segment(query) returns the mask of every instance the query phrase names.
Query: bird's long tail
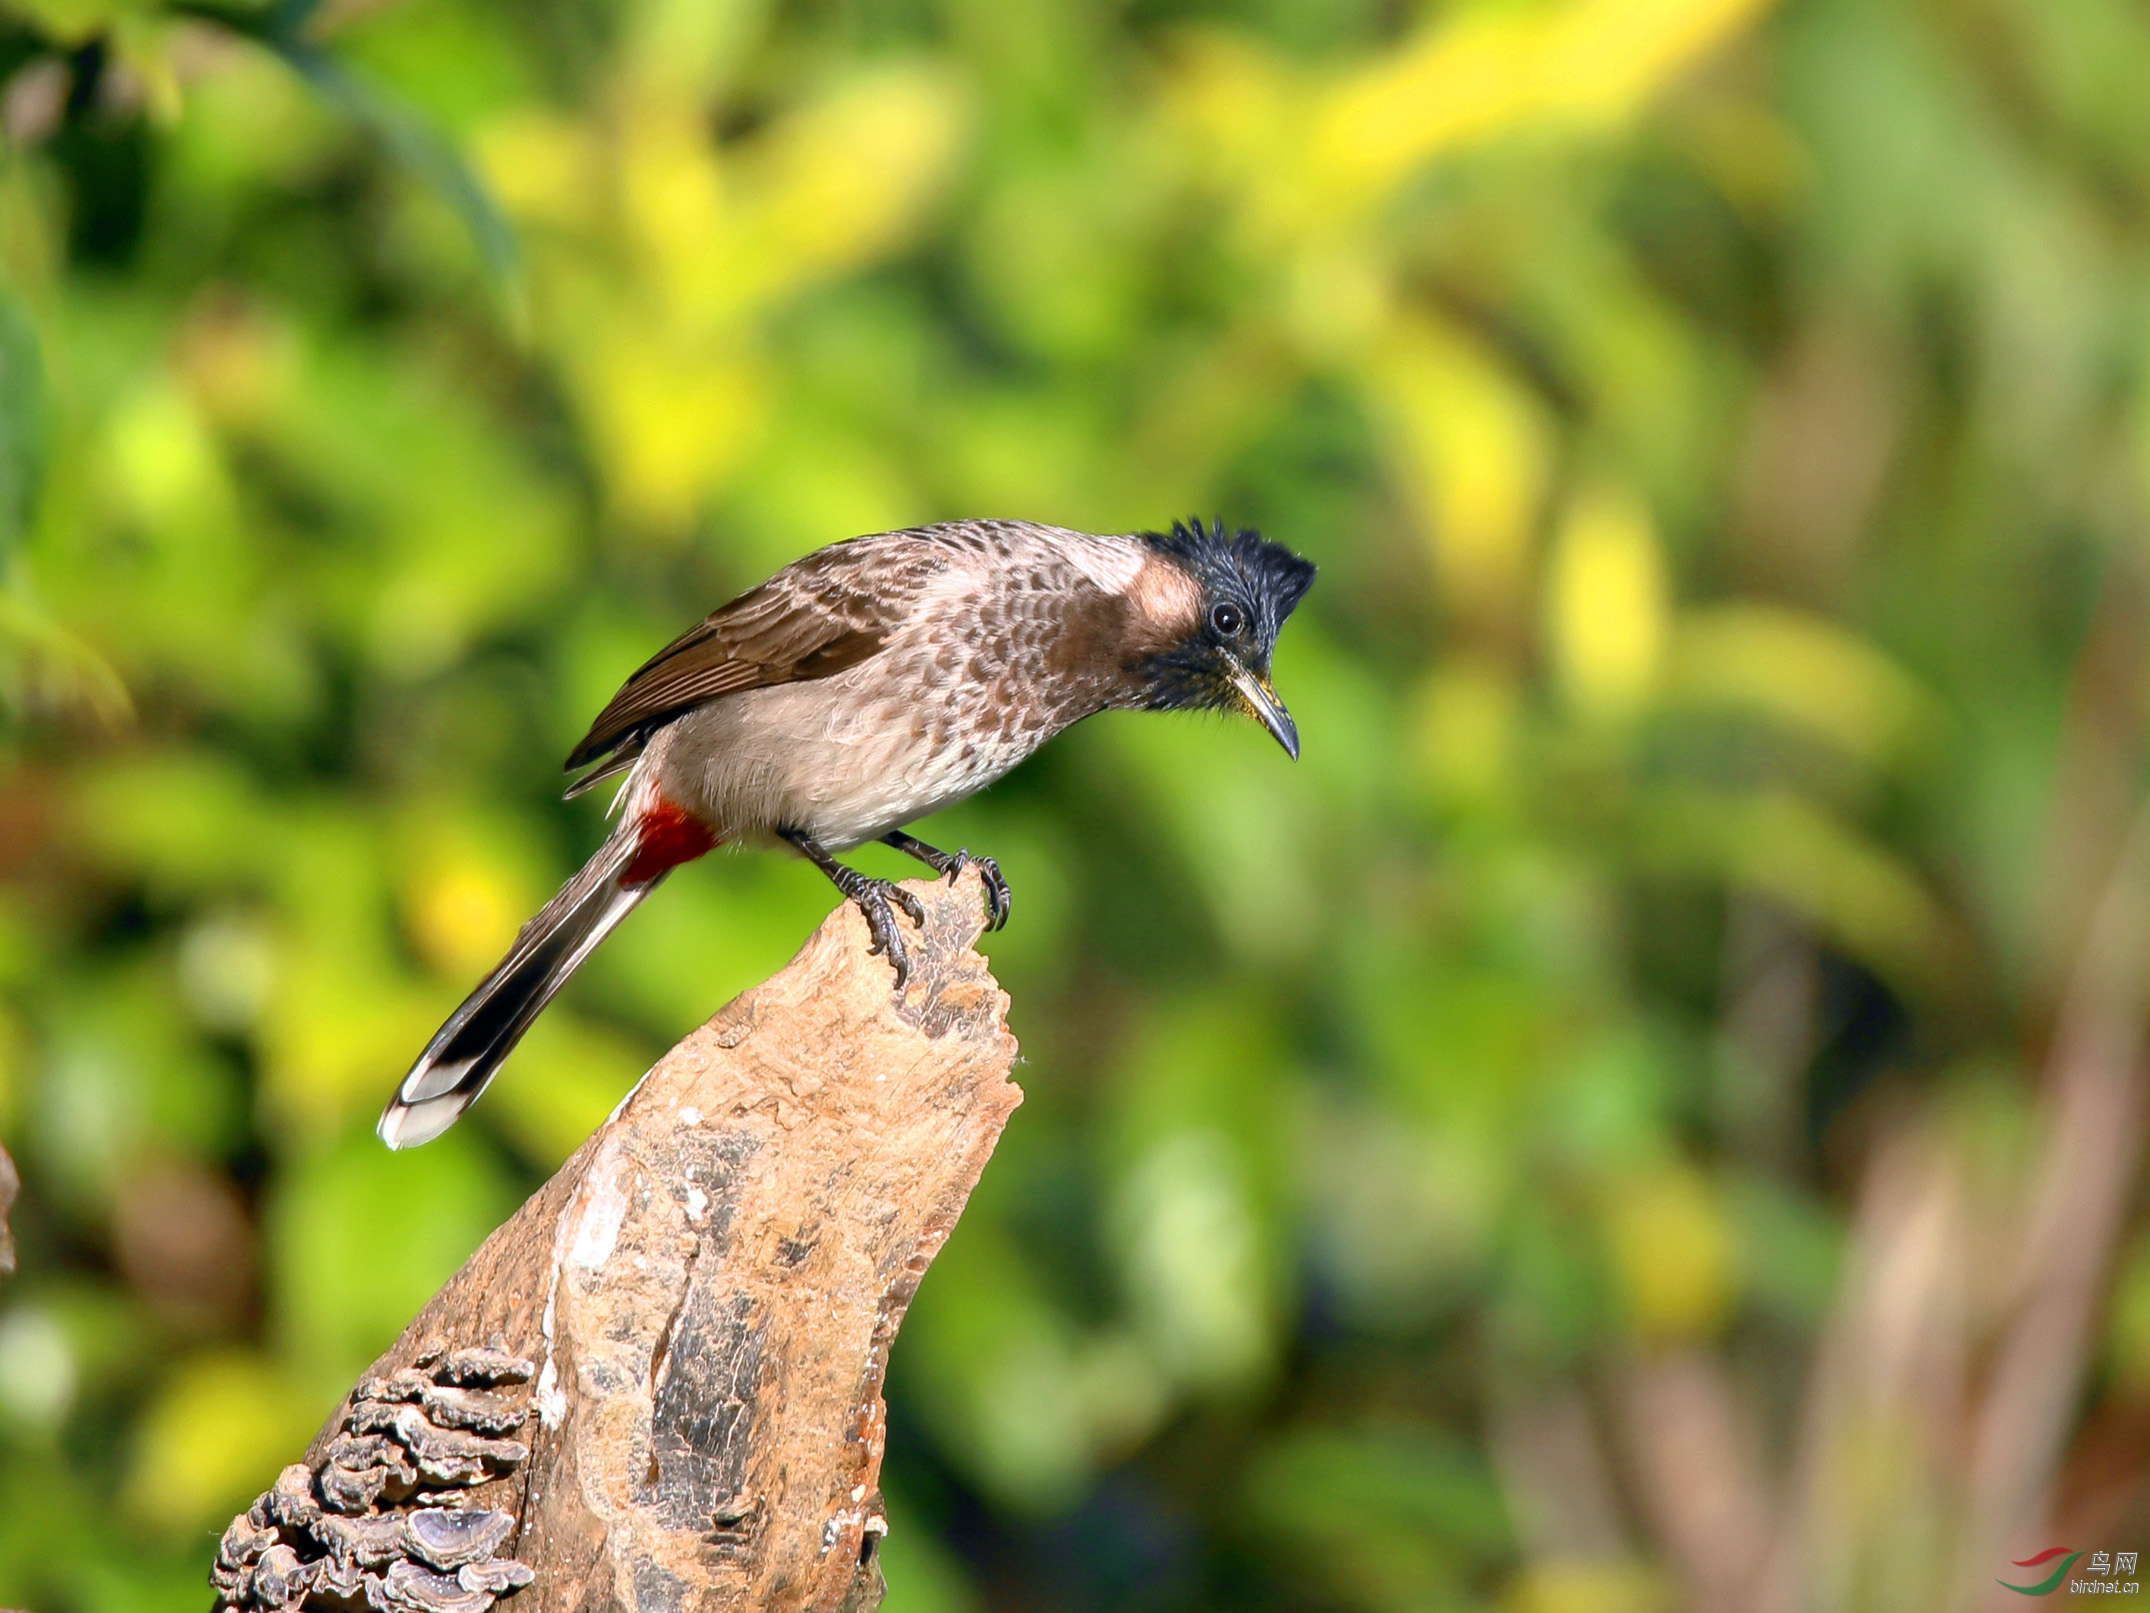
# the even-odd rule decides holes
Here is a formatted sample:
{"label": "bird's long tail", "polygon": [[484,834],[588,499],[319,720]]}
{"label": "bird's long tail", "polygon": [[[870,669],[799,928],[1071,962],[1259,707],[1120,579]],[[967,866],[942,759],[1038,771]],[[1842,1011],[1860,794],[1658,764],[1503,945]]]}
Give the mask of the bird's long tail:
{"label": "bird's long tail", "polygon": [[665,869],[649,870],[647,850],[633,822],[622,826],[540,912],[522,928],[507,955],[441,1027],[397,1088],[377,1123],[377,1133],[392,1150],[424,1143],[447,1129],[480,1094],[546,1004],[599,943],[662,880]]}

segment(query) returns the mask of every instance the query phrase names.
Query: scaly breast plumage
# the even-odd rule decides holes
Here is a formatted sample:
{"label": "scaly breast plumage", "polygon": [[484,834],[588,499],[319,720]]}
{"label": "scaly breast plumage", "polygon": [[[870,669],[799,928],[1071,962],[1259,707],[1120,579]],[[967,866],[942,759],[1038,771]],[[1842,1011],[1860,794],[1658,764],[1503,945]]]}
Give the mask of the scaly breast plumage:
{"label": "scaly breast plumage", "polygon": [[1007,569],[940,590],[931,609],[893,637],[880,653],[829,678],[739,692],[681,718],[675,755],[694,762],[666,766],[667,788],[681,790],[731,836],[757,838],[801,828],[835,850],[859,843],[970,795],[1006,773],[1062,728],[1113,701],[1099,688],[1067,675],[1061,639],[1068,605],[1088,586],[1066,566],[1042,565]]}
{"label": "scaly breast plumage", "polygon": [[892,678],[869,662],[835,678],[751,691],[721,700],[682,719],[680,739],[664,766],[666,792],[681,796],[730,836],[762,839],[788,828],[804,829],[835,851],[858,844],[982,789],[1029,755],[1054,729],[1034,714],[1018,715],[998,686],[974,684],[944,668],[919,668],[919,678]]}

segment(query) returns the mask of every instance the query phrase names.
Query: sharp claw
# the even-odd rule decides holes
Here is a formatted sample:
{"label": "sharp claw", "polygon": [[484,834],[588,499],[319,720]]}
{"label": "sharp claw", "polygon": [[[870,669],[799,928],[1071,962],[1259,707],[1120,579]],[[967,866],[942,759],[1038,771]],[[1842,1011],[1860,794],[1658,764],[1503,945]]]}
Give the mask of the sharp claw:
{"label": "sharp claw", "polygon": [[847,893],[860,909],[868,924],[871,941],[868,953],[886,956],[894,973],[896,991],[901,994],[911,973],[907,947],[900,934],[893,911],[899,907],[924,931],[925,913],[922,905],[915,896],[888,881],[863,881]]}
{"label": "sharp claw", "polygon": [[947,877],[953,885],[967,869],[974,867],[980,871],[987,909],[986,930],[995,932],[1004,926],[1011,903],[1008,888],[995,860],[989,857],[974,857],[964,847],[949,856]]}
{"label": "sharp claw", "polygon": [[[899,833],[884,837],[888,843],[925,863],[953,885],[967,869],[976,868],[980,872],[986,908],[985,930],[994,931],[1004,928],[1012,910],[1012,893],[995,860],[989,857],[973,856],[965,847],[948,854],[926,845],[907,835]],[[904,909],[923,927],[923,913],[906,899]]]}
{"label": "sharp claw", "polygon": [[989,858],[980,858],[975,860],[980,870],[988,907],[988,929],[997,931],[1004,927],[1012,906],[1012,896],[1008,886],[995,861]]}

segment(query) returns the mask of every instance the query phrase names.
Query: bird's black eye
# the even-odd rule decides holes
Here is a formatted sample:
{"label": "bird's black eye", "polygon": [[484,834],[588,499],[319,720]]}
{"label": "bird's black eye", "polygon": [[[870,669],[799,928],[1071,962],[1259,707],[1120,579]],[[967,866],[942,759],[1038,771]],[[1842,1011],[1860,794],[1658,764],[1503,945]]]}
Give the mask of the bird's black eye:
{"label": "bird's black eye", "polygon": [[1229,603],[1222,603],[1214,607],[1211,613],[1211,624],[1218,633],[1227,636],[1237,635],[1244,626],[1244,616],[1237,607]]}

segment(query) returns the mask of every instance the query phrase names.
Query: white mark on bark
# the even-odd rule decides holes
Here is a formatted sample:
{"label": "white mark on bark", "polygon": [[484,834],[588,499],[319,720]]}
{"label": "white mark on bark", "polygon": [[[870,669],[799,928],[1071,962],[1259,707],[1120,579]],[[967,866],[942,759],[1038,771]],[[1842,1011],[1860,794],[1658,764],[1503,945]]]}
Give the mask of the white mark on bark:
{"label": "white mark on bark", "polygon": [[619,1161],[608,1160],[600,1167],[591,1201],[581,1212],[569,1258],[576,1267],[593,1272],[601,1268],[612,1252],[627,1208],[627,1197],[618,1180]]}
{"label": "white mark on bark", "polygon": [[618,1119],[625,1108],[656,1068],[654,1065],[651,1070],[647,1070],[622,1096],[608,1116],[606,1124],[610,1124]]}
{"label": "white mark on bark", "polygon": [[559,1383],[554,1361],[548,1353],[535,1387],[535,1401],[542,1425],[548,1429],[557,1429],[563,1422],[566,1409],[566,1395]]}

